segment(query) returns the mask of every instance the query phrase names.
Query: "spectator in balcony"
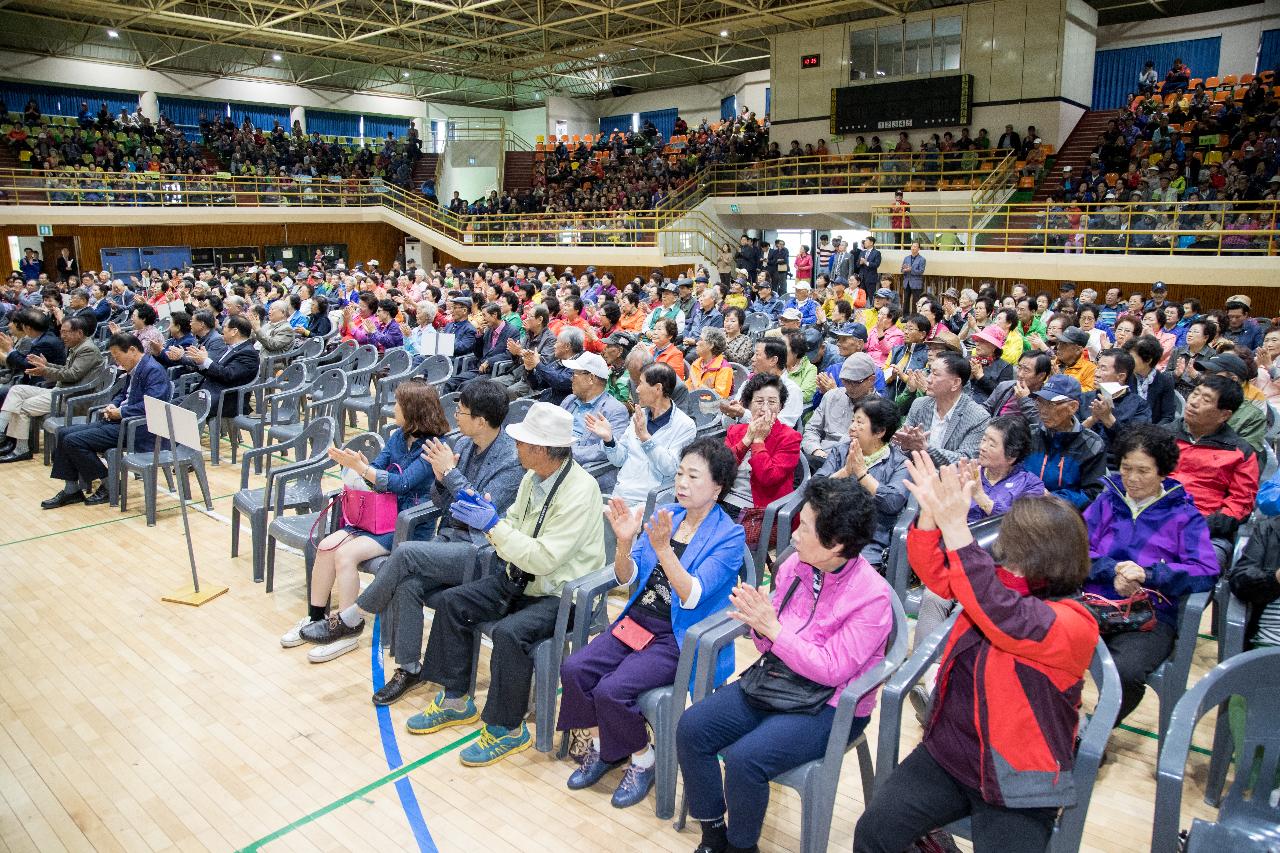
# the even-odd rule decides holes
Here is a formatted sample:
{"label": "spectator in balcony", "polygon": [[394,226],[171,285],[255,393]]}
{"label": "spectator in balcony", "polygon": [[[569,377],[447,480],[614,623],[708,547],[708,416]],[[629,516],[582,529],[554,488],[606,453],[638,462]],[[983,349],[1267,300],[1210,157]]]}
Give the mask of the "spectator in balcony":
{"label": "spectator in balcony", "polygon": [[1164,84],[1163,92],[1167,94],[1173,92],[1185,92],[1189,85],[1191,76],[1190,68],[1182,62],[1182,58],[1175,58],[1170,69],[1166,74]]}

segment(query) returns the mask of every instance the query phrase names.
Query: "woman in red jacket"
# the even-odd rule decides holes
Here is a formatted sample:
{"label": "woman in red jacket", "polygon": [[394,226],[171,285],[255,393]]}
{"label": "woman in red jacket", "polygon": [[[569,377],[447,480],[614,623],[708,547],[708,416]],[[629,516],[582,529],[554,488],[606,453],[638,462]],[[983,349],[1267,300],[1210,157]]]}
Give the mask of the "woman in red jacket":
{"label": "woman in red jacket", "polygon": [[908,466],[910,477],[905,486],[919,499],[920,515],[907,537],[909,563],[930,590],[945,598],[954,598],[964,607],[949,635],[922,742],[892,773],[856,824],[854,853],[900,853],[924,833],[971,815],[975,851],[1044,851],[1060,808],[1075,803],[1071,772],[1083,681],[1100,635],[1096,620],[1082,604],[1067,597],[1079,589],[1090,570],[1088,533],[1073,506],[1055,496],[1025,497],[1014,502],[1003,519],[996,549],[1005,565],[998,567],[972,537],[965,517],[978,484],[949,466],[938,472],[927,455],[917,452]]}
{"label": "woman in red jacket", "polygon": [[734,453],[739,465],[738,474],[730,491],[723,501],[742,522],[747,532],[747,544],[754,549],[760,534],[760,522],[769,503],[792,492],[795,486],[795,472],[799,464],[801,434],[777,419],[786,402],[788,392],[779,377],[758,372],[745,383],[741,395],[741,402],[751,415],[750,423],[735,424],[728,429],[725,443]]}

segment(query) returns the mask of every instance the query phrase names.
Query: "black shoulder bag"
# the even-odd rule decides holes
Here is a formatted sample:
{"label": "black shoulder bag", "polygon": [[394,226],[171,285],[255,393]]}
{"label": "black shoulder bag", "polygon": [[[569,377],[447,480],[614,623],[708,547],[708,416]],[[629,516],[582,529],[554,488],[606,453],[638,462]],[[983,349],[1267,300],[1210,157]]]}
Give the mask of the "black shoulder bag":
{"label": "black shoulder bag", "polygon": [[[746,703],[757,710],[778,713],[816,714],[829,702],[835,692],[835,687],[820,684],[796,672],[771,650],[760,657],[753,665],[743,672],[738,681]],[[778,609],[779,615],[784,610],[794,594],[801,579],[795,577],[782,600]]]}
{"label": "black shoulder bag", "polygon": [[[527,586],[536,577],[507,562],[502,575],[505,581],[500,596],[500,611],[504,616],[510,613],[514,602],[523,595]],[[541,530],[550,506],[558,490],[574,463],[570,459],[563,467],[550,489],[538,515],[531,537],[536,538]]]}

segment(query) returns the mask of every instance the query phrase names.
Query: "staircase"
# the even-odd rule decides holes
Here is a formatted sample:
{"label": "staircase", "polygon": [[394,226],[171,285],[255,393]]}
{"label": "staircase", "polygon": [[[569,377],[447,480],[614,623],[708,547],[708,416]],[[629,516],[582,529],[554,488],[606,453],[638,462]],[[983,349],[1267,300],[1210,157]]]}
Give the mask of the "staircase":
{"label": "staircase", "polygon": [[520,189],[529,189],[532,185],[534,170],[534,153],[530,151],[509,150],[505,154],[503,181],[503,190],[514,196]]}
{"label": "staircase", "polygon": [[412,172],[411,181],[412,188],[416,190],[420,188],[425,180],[435,180],[437,172],[440,155],[436,153],[423,153],[416,163]]}
{"label": "staircase", "polygon": [[[1099,134],[1105,129],[1108,122],[1119,114],[1119,110],[1089,110],[1082,115],[1053,160],[1028,204],[1045,205],[1063,186],[1064,167],[1070,167],[1074,172],[1087,165],[1093,148]],[[1026,235],[992,235],[976,248],[986,251],[1021,251],[1027,240]],[[1031,229],[1036,227],[1036,215],[1030,211],[1005,216],[1003,227],[1010,229]],[[991,224],[999,227],[999,217],[993,217]]]}
{"label": "staircase", "polygon": [[1063,169],[1068,166],[1075,171],[1088,164],[1089,158],[1098,136],[1105,129],[1108,122],[1119,115],[1120,110],[1089,110],[1082,115],[1061,148],[1057,153],[1052,167],[1033,194],[1032,203],[1047,202],[1063,185]]}

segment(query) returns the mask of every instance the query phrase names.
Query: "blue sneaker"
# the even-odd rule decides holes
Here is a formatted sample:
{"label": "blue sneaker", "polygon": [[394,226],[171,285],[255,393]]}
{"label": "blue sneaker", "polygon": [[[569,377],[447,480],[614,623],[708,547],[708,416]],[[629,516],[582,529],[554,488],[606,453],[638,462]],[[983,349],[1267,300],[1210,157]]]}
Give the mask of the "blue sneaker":
{"label": "blue sneaker", "polygon": [[533,743],[526,725],[522,722],[518,729],[512,730],[503,727],[486,725],[481,731],[479,738],[459,753],[460,762],[465,766],[478,767],[490,765],[508,756],[528,749]]}
{"label": "blue sneaker", "polygon": [[465,707],[460,711],[440,706],[446,695],[441,691],[424,710],[410,717],[406,723],[406,729],[410,734],[421,735],[429,734],[449,727],[469,724],[479,721],[480,715],[471,696],[466,697]]}
{"label": "blue sneaker", "polygon": [[620,766],[626,759],[611,763],[606,763],[601,760],[599,752],[591,745],[588,752],[582,759],[578,767],[568,779],[567,786],[570,790],[579,790],[593,786],[608,772]]}
{"label": "blue sneaker", "polygon": [[626,808],[643,801],[654,784],[656,777],[656,765],[643,770],[630,763],[611,799],[611,804],[616,808]]}

